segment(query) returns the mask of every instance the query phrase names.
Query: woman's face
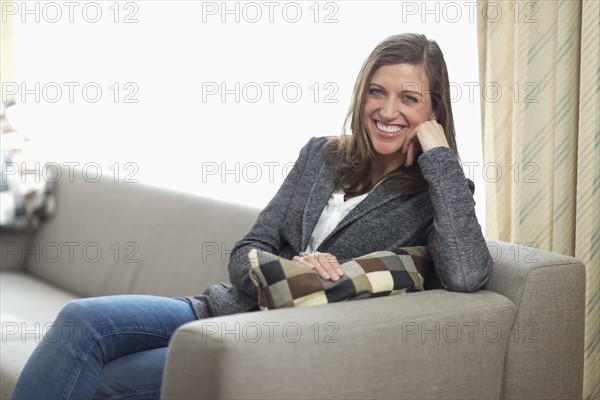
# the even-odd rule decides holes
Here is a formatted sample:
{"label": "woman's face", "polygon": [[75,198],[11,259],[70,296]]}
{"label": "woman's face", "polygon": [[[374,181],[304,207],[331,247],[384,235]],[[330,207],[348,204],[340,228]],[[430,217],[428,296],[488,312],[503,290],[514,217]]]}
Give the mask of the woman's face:
{"label": "woman's face", "polygon": [[421,65],[403,64],[385,65],[376,70],[367,89],[363,112],[363,118],[369,138],[378,157],[384,164],[386,172],[399,166],[404,163],[406,155],[401,153],[401,149],[407,134],[421,123],[431,119],[433,115],[426,74]]}

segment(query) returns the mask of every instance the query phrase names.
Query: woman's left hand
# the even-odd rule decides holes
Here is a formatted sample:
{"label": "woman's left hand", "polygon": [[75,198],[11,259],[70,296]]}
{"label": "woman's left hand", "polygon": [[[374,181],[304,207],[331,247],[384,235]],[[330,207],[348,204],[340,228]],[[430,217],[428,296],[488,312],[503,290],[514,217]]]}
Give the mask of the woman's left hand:
{"label": "woman's left hand", "polygon": [[323,279],[334,281],[338,281],[344,273],[336,257],[329,253],[314,252],[305,254],[301,257],[295,255],[291,260],[305,266],[311,268]]}
{"label": "woman's left hand", "polygon": [[421,148],[424,153],[436,147],[449,147],[443,128],[435,119],[434,119],[420,123],[417,127],[407,134],[402,149],[402,154],[407,154],[406,163],[407,167],[412,165],[416,157],[417,153]]}

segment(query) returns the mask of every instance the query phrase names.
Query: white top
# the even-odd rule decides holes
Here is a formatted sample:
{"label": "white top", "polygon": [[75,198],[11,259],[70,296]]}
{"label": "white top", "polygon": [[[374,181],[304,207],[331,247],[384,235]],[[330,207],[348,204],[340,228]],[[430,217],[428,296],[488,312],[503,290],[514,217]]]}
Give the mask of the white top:
{"label": "white top", "polygon": [[344,192],[339,189],[333,192],[327,204],[323,210],[313,232],[305,253],[313,253],[327,236],[332,232],[341,220],[365,198],[366,198],[369,193],[354,197],[344,202]]}

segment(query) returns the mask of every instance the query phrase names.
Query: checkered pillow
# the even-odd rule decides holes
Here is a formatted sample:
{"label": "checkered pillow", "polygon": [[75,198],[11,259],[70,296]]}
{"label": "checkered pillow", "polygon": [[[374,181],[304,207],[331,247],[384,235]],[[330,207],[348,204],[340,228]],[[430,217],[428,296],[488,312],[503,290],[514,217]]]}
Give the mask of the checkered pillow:
{"label": "checkered pillow", "polygon": [[321,278],[310,268],[261,250],[255,249],[251,250],[248,255],[251,264],[250,275],[259,292],[258,304],[262,310],[291,307],[298,307],[383,296],[413,291],[422,291],[425,275],[431,264],[426,246],[405,247],[397,254],[391,251],[379,251],[355,258],[341,264],[344,274],[335,282]]}

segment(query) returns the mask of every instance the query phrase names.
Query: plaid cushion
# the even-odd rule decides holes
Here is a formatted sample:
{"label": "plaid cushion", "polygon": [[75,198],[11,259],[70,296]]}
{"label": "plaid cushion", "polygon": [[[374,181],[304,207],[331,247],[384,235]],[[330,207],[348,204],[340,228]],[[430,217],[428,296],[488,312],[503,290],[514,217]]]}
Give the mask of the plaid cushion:
{"label": "plaid cushion", "polygon": [[251,250],[248,255],[251,264],[250,275],[259,292],[258,304],[262,310],[290,307],[298,307],[397,294],[409,291],[422,291],[426,272],[432,266],[426,246],[404,247],[398,254],[391,251],[378,251],[341,263],[344,274],[335,282],[321,278],[310,268],[261,250],[255,249]]}

